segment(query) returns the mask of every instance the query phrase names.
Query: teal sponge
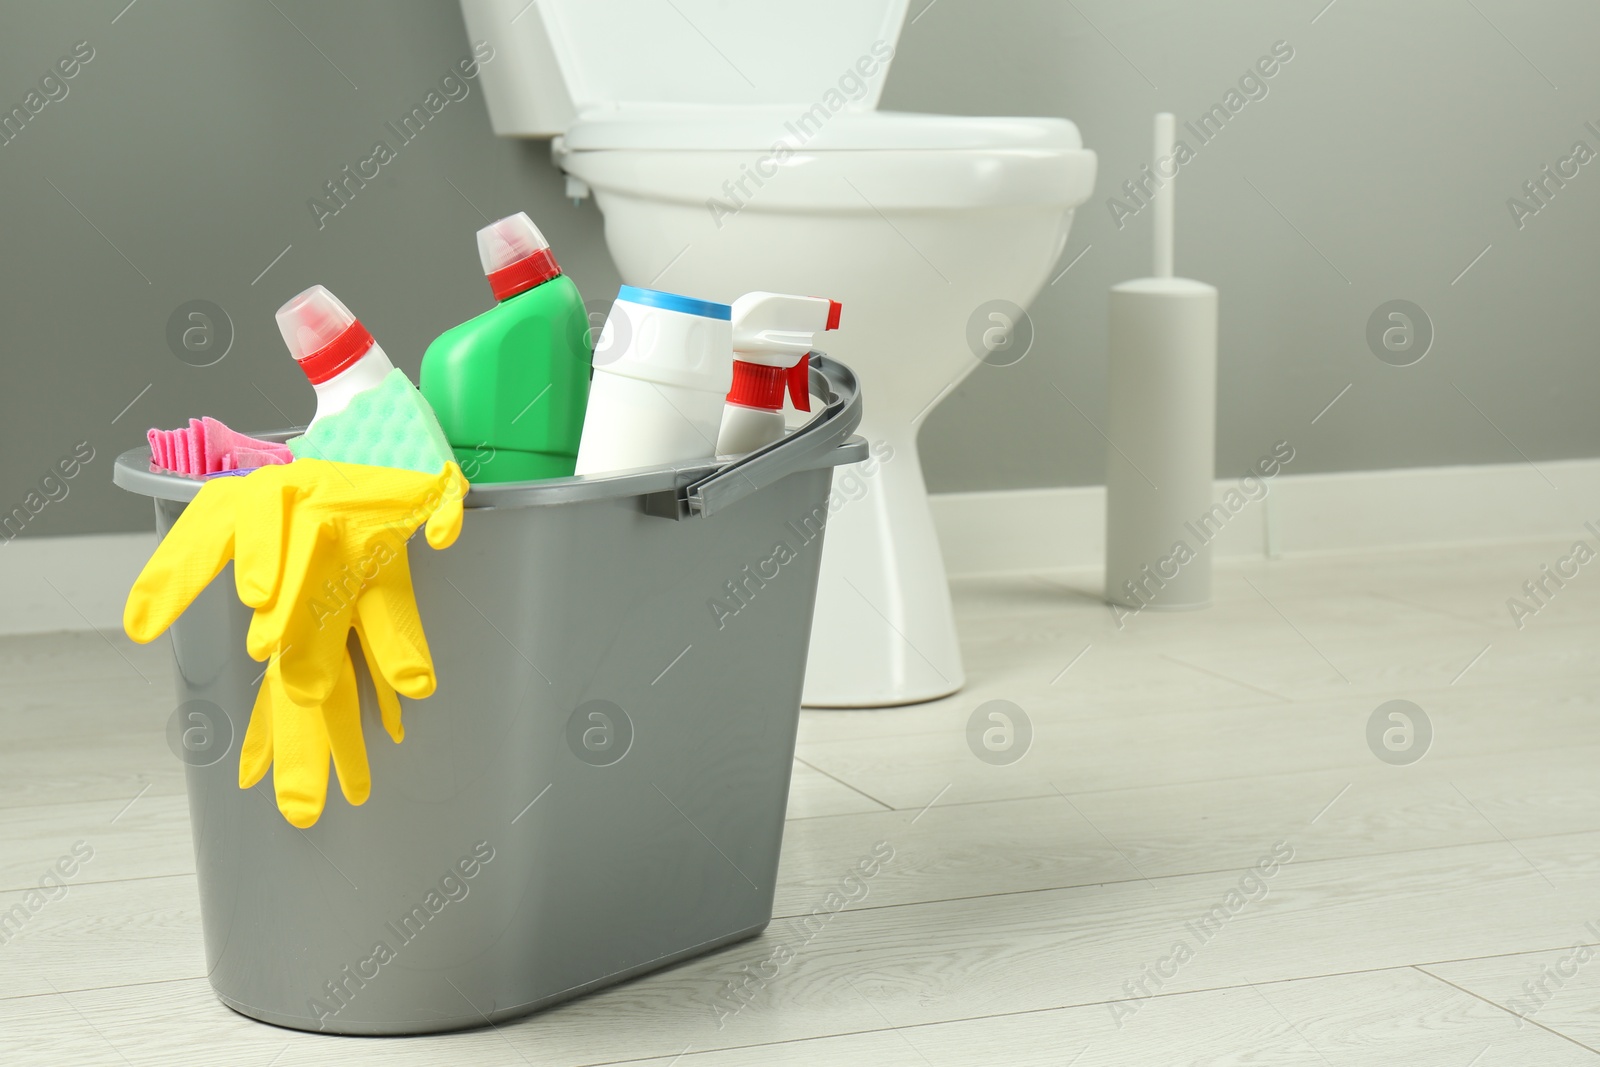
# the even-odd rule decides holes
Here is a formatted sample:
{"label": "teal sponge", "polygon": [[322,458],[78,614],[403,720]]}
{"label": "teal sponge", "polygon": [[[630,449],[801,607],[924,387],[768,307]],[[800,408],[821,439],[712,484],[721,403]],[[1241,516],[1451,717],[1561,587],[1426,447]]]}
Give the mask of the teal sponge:
{"label": "teal sponge", "polygon": [[310,458],[411,470],[427,474],[439,474],[455,457],[430,405],[402,371],[394,368],[378,386],[356,395],[342,411],[319,420],[307,433],[285,442],[295,458]]}

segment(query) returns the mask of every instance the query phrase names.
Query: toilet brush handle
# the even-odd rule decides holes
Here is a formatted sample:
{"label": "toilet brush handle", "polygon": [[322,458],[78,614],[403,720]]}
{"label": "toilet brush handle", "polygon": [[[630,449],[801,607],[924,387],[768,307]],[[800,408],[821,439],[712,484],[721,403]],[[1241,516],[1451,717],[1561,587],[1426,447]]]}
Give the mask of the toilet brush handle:
{"label": "toilet brush handle", "polygon": [[1177,167],[1173,159],[1175,140],[1175,119],[1173,113],[1163,112],[1155,116],[1152,168],[1159,184],[1153,198],[1154,243],[1153,248],[1153,277],[1165,278],[1174,276],[1174,190]]}

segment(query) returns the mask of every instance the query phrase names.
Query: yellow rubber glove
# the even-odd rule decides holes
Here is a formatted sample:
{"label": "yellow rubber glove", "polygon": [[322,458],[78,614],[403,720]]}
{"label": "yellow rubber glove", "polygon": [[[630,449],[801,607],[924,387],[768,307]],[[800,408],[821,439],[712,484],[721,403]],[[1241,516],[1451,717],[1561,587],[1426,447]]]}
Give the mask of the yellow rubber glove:
{"label": "yellow rubber glove", "polygon": [[[309,709],[292,702],[283,692],[276,661],[270,663],[264,675],[240,752],[239,784],[242,789],[252,788],[272,769],[277,807],[289,823],[304,830],[317,822],[325,806],[330,755],[345,799],[353,805],[362,805],[370,796],[371,778],[361,723],[359,696],[351,654],[347,649],[339,679],[327,702],[319,709]],[[400,706],[394,690],[381,677],[358,623],[356,631],[377,696],[385,729],[396,744],[404,738]]]}
{"label": "yellow rubber glove", "polygon": [[460,529],[467,482],[454,462],[438,475],[306,458],[205,484],[162,541],[132,588],[123,616],[130,638],[144,644],[160,635],[229,562],[235,561],[235,584],[242,602],[256,609],[247,638],[247,651],[258,661],[276,655],[285,694],[304,706],[321,706],[337,682],[349,630],[358,614],[382,676],[401,694],[420,699],[431,694],[437,683],[412,591],[405,541],[426,521],[428,543],[439,550],[453,543]]}
{"label": "yellow rubber glove", "polygon": [[207,483],[168,532],[130,592],[123,621],[130,637],[144,644],[160,635],[233,558],[239,598],[255,610],[247,639],[247,650],[258,660],[270,659],[241,754],[241,786],[254,785],[272,765],[280,809],[295,826],[311,825],[323,809],[331,754],[347,799],[359,804],[371,790],[347,637],[356,628],[378,693],[385,726],[397,742],[403,736],[396,691],[417,699],[431,695],[437,682],[414,598],[404,542],[426,521],[428,543],[441,550],[459,535],[467,482],[453,462],[435,477],[405,470],[305,459]]}
{"label": "yellow rubber glove", "polygon": [[349,630],[358,617],[384,677],[401,694],[420,700],[436,688],[435,673],[415,603],[405,542],[426,521],[428,543],[442,550],[459,535],[466,481],[453,462],[437,477],[396,469],[304,459],[280,468],[286,472],[303,463],[308,470],[260,483],[248,532],[237,542],[236,580],[242,600],[257,609],[247,639],[248,652],[259,661],[278,651],[284,692],[302,706],[321,705],[336,684]]}

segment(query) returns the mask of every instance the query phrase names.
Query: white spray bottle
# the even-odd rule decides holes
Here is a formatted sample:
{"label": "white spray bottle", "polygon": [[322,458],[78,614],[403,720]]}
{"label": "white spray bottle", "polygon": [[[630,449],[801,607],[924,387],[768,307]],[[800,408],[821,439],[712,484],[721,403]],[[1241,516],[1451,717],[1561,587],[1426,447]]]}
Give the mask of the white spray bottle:
{"label": "white spray bottle", "polygon": [[756,291],[740,297],[733,303],[732,332],[734,359],[733,383],[726,398],[716,449],[717,455],[741,455],[781,439],[785,429],[783,410],[785,387],[796,409],[809,412],[809,358],[816,334],[838,328],[841,304],[827,299]]}

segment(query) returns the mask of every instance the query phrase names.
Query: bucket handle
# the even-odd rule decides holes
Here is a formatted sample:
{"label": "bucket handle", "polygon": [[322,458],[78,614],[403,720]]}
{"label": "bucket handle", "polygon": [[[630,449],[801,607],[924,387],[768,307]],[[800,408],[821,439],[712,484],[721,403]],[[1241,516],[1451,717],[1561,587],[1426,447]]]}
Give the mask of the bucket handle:
{"label": "bucket handle", "polygon": [[677,500],[676,519],[691,515],[710,516],[750,494],[766,487],[799,470],[817,468],[819,461],[850,438],[860,424],[862,405],[858,380],[851,369],[819,352],[811,352],[809,389],[826,404],[812,419],[777,441],[749,453],[682,489]]}

